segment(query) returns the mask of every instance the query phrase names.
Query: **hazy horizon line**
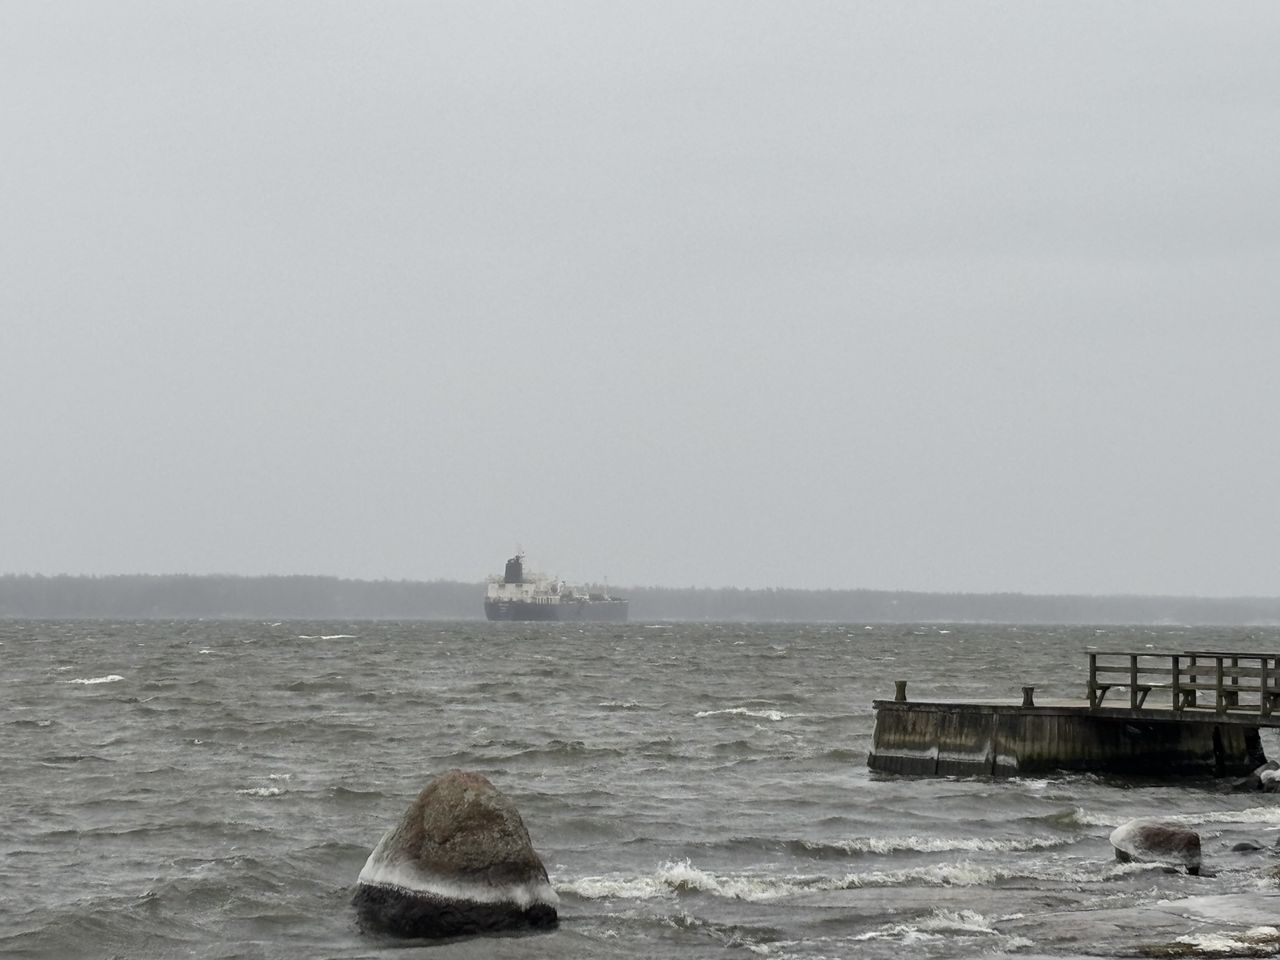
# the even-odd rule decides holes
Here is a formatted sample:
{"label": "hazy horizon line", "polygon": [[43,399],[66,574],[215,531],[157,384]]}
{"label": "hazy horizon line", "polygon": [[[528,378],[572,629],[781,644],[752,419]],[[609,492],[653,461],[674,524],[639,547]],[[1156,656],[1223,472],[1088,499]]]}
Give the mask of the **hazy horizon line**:
{"label": "hazy horizon line", "polygon": [[[1156,599],[1236,602],[1245,601],[1280,601],[1280,594],[1198,594],[1121,591],[1102,593],[1035,591],[1007,589],[965,590],[877,587],[823,587],[707,585],[628,584],[610,583],[611,590],[719,591],[732,590],[763,593],[773,591],[804,593],[872,593],[945,596],[1013,596],[1033,598],[1130,599]],[[359,577],[328,573],[248,573],[222,572],[189,573],[183,572],[78,573],[66,572],[53,573],[0,571],[0,578],[91,579],[136,578],[243,579],[325,579],[353,583],[395,583],[483,585],[488,578],[476,580],[440,577],[429,579],[413,577]]]}

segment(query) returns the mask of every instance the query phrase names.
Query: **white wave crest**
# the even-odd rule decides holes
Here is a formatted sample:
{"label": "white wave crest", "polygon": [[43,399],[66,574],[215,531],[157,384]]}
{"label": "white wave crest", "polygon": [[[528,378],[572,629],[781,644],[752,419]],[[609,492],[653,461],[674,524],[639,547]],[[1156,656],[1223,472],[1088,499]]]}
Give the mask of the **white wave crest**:
{"label": "white wave crest", "polygon": [[960,851],[975,852],[1016,852],[1046,849],[1065,845],[1071,841],[1064,838],[1045,838],[1031,837],[1002,839],[998,838],[958,837],[923,837],[910,835],[900,836],[857,838],[824,843],[804,841],[804,846],[812,849],[835,848],[851,853],[891,854],[901,852],[925,852],[930,853]]}
{"label": "white wave crest", "polygon": [[852,937],[853,941],[889,940],[899,941],[906,945],[916,944],[927,941],[943,939],[941,934],[924,932],[909,924],[896,924]]}
{"label": "white wave crest", "polygon": [[716,710],[696,712],[695,718],[704,718],[719,715],[739,715],[774,721],[780,721],[797,715],[789,714],[776,710],[739,707]]}
{"label": "white wave crest", "polygon": [[1137,863],[1121,863],[1113,861],[1079,861],[1070,869],[1066,863],[1029,860],[1014,866],[981,865],[966,861],[938,864],[891,871],[873,871],[849,875],[841,880],[825,881],[815,885],[812,889],[854,889],[872,887],[888,887],[919,884],[945,887],[983,886],[1010,880],[1030,880],[1047,883],[1089,883],[1161,869],[1159,864]]}
{"label": "white wave crest", "polygon": [[1228,810],[1160,817],[1163,821],[1188,825],[1200,823],[1213,823],[1280,824],[1280,807],[1254,807],[1236,811]]}
{"label": "white wave crest", "polygon": [[[1177,937],[1175,943],[1189,945],[1197,953],[1239,956],[1273,955],[1275,949],[1280,943],[1280,930],[1272,926],[1262,926],[1248,929],[1242,933],[1194,933]],[[1265,952],[1259,953],[1260,948]]]}
{"label": "white wave crest", "polygon": [[989,866],[982,866],[964,862],[939,864],[888,871],[873,871],[848,875],[841,880],[822,885],[829,889],[855,889],[871,887],[887,887],[917,884],[952,887],[982,886],[1009,879],[1016,875],[1026,877],[1028,870],[1015,871]]}
{"label": "white wave crest", "polygon": [[[647,899],[670,898],[677,894],[697,892],[740,901],[761,902],[819,892],[912,885],[947,887],[985,886],[1008,880],[1029,880],[1052,883],[1088,883],[1160,869],[1158,864],[1129,863],[1123,864],[1111,861],[1084,861],[1071,868],[1062,863],[1028,861],[1013,868],[974,864],[968,861],[930,865],[892,871],[872,871],[835,876],[778,876],[718,875],[693,865],[687,860],[663,863],[653,875],[637,877],[595,876],[559,883],[556,891],[592,900],[607,899]],[[938,923],[959,921],[944,916]]]}
{"label": "white wave crest", "polygon": [[255,788],[245,788],[236,790],[237,794],[258,798],[268,798],[281,795],[284,791],[278,787],[257,787]]}
{"label": "white wave crest", "polygon": [[581,898],[590,900],[613,899],[627,899],[644,900],[662,897],[671,892],[655,877],[624,878],[618,877],[592,876],[572,881],[557,883],[555,890],[561,894],[572,894]]}
{"label": "white wave crest", "polygon": [[1070,819],[1083,826],[1116,827],[1135,819],[1154,819],[1164,823],[1192,826],[1199,824],[1228,824],[1232,823],[1253,824],[1280,824],[1280,806],[1246,808],[1239,810],[1222,810],[1193,813],[1164,815],[1159,813],[1151,813],[1141,817],[1126,815],[1094,813],[1077,807]]}
{"label": "white wave crest", "polygon": [[889,924],[879,929],[856,936],[854,940],[899,940],[908,943],[926,940],[940,939],[943,934],[973,934],[998,935],[992,920],[973,910],[953,911],[937,908],[932,914],[913,923]]}
{"label": "white wave crest", "polygon": [[125,680],[124,676],[114,674],[104,676],[91,678],[80,678],[64,681],[63,682],[72,684],[91,685],[116,682]]}
{"label": "white wave crest", "polygon": [[1096,813],[1077,807],[1071,815],[1070,820],[1075,823],[1083,826],[1112,827],[1118,826],[1132,818],[1114,814],[1104,814]]}
{"label": "white wave crest", "polygon": [[694,866],[687,860],[662,863],[652,876],[627,878],[614,876],[587,877],[558,885],[556,890],[588,899],[650,899],[670,897],[679,892],[703,892],[726,898],[752,902],[773,899],[795,893],[802,888],[789,877],[784,879],[741,876],[719,876]]}
{"label": "white wave crest", "polygon": [[693,866],[689,860],[664,864],[659,873],[659,878],[674,891],[697,891],[709,893],[729,899],[736,899],[751,902],[776,898],[795,892],[797,888],[788,877],[776,882],[770,878],[741,876],[722,877]]}
{"label": "white wave crest", "polygon": [[919,925],[921,929],[932,931],[955,931],[993,934],[997,932],[992,925],[992,921],[976,911],[968,910],[952,911],[939,908],[934,911],[933,915],[921,921]]}

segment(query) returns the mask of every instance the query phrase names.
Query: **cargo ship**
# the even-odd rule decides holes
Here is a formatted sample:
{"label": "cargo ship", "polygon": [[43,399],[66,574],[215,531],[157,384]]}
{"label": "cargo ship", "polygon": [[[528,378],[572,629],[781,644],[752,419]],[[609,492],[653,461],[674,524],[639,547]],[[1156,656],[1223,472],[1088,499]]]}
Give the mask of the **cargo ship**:
{"label": "cargo ship", "polygon": [[489,576],[484,604],[486,618],[491,621],[562,621],[625,622],[628,618],[629,600],[608,595],[607,589],[596,587],[588,588],[570,585],[555,577],[536,573],[525,573],[523,552],[519,552],[507,561],[503,575]]}

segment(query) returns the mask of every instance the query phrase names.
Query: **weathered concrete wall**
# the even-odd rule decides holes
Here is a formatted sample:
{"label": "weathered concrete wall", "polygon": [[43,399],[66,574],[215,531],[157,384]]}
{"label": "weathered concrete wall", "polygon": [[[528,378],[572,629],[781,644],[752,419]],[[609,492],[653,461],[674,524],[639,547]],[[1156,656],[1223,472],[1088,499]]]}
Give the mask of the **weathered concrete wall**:
{"label": "weathered concrete wall", "polygon": [[1060,770],[1142,775],[1190,774],[1243,775],[1264,761],[1256,726],[1216,723],[1211,718],[1155,720],[1130,716],[1100,715],[1085,708],[1027,708],[969,704],[942,704],[876,701],[877,718],[872,751],[867,761],[871,769],[883,772],[934,776],[963,775],[1009,776]]}

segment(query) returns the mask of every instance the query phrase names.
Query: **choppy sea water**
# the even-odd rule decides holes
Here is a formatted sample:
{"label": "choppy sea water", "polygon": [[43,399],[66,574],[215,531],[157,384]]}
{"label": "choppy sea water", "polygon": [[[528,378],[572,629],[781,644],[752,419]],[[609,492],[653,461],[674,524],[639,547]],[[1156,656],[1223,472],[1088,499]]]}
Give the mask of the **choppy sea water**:
{"label": "choppy sea water", "polygon": [[[341,623],[0,621],[0,956],[8,958],[566,958],[1132,956],[1154,943],[1214,956],[1280,919],[1279,863],[1280,805],[1274,795],[1225,793],[1213,780],[1137,783],[1070,775],[1014,780],[892,778],[867,771],[876,698],[890,698],[900,677],[917,697],[1012,697],[1033,683],[1039,696],[1082,696],[1089,649],[1280,649],[1280,630],[892,625]],[[357,930],[349,896],[370,849],[430,778],[453,767],[479,771],[515,800],[560,897],[561,926],[553,933],[427,945],[371,937]],[[1178,818],[1203,834],[1205,877],[1114,861],[1106,838],[1114,826],[1139,815]],[[1260,842],[1262,852],[1231,852],[1239,840]],[[1268,754],[1280,758],[1275,738],[1263,735]]]}

